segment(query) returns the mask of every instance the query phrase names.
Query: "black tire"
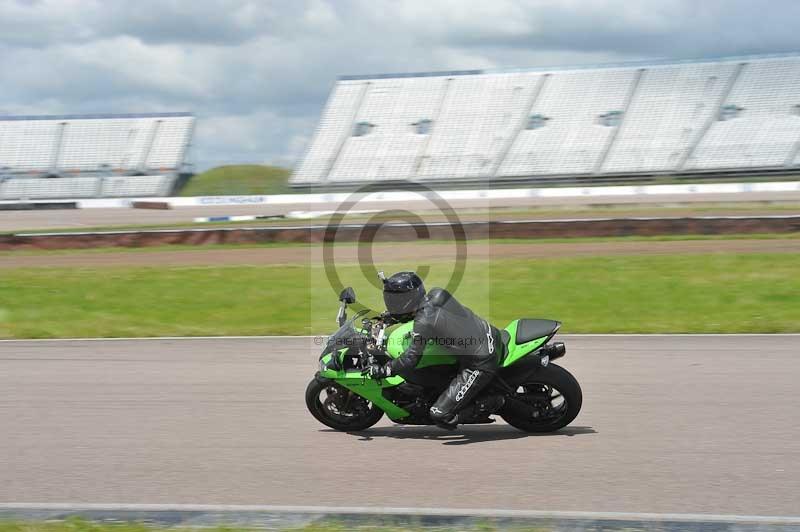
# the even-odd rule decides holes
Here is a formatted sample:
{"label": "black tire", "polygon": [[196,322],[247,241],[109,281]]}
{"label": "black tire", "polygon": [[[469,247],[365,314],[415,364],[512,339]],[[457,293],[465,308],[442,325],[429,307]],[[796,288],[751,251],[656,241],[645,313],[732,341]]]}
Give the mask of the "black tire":
{"label": "black tire", "polygon": [[530,390],[544,392],[549,387],[557,391],[563,399],[563,403],[553,406],[553,402],[559,399],[552,394],[550,402],[552,411],[538,418],[529,418],[521,416],[518,410],[513,411],[509,408],[505,408],[500,413],[501,417],[510,425],[525,432],[538,433],[554,432],[566,426],[574,420],[580,411],[582,404],[582,392],[579,384],[572,374],[562,367],[552,363],[529,375],[517,389],[518,393],[517,397],[527,404],[531,404],[530,400],[524,399],[531,396],[525,394]]}
{"label": "black tire", "polygon": [[[382,417],[384,412],[372,403],[332,381],[315,377],[307,387],[305,397],[307,408],[314,417],[323,424],[336,430],[347,432],[355,432],[365,430],[378,422]],[[343,400],[352,405],[348,411],[339,413],[332,410]],[[320,400],[320,396],[323,391],[328,391],[328,398],[324,403]],[[341,397],[336,396],[341,393]]]}

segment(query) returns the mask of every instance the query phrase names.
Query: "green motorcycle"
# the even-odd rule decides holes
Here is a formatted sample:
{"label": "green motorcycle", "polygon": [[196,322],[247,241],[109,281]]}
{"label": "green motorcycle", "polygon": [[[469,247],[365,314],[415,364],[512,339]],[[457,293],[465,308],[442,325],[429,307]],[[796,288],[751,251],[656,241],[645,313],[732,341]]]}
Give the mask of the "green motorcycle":
{"label": "green motorcycle", "polygon": [[[459,361],[444,348],[431,342],[426,346],[421,360],[411,374],[375,380],[364,373],[370,365],[399,357],[410,343],[413,321],[394,326],[387,313],[367,318],[368,310],[363,310],[347,321],[346,306],[355,302],[355,294],[352,288],[345,288],[339,298],[341,304],[337,318],[339,328],[327,341],[319,359],[319,370],[307,387],[306,404],[311,414],[324,425],[340,431],[362,431],[374,425],[386,414],[394,423],[409,425],[433,425],[427,411],[456,374]],[[575,378],[565,369],[551,362],[565,355],[565,345],[560,342],[550,342],[562,324],[556,321],[540,319],[520,319],[512,321],[502,332],[503,345],[499,370],[493,380],[459,416],[462,424],[492,423],[495,413],[509,424],[526,432],[540,433],[556,431],[571,423],[579,413],[582,402],[581,388]]]}

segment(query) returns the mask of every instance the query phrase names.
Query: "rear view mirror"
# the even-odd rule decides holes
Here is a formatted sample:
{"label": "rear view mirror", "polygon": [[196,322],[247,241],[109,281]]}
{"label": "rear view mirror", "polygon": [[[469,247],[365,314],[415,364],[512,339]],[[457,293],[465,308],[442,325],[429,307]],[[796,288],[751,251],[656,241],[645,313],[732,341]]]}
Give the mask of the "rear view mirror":
{"label": "rear view mirror", "polygon": [[352,287],[348,287],[343,289],[339,296],[339,301],[347,304],[351,304],[355,302],[356,298],[355,293]]}

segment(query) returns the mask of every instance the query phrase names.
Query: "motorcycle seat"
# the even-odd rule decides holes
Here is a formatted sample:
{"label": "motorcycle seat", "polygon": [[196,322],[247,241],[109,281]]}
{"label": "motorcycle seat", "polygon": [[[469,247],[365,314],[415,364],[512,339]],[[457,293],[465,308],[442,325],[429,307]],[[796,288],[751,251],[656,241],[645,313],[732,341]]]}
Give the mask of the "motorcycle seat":
{"label": "motorcycle seat", "polygon": [[515,343],[519,345],[539,338],[552,335],[561,326],[561,322],[544,319],[520,319],[518,323],[515,339]]}

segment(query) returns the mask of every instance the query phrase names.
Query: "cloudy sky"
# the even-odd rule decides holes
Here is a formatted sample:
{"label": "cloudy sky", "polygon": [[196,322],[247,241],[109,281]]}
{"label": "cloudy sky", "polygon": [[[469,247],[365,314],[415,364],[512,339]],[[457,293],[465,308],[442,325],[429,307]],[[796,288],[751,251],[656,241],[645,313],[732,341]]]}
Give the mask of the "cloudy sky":
{"label": "cloudy sky", "polygon": [[108,112],[193,111],[198,117],[193,160],[199,168],[237,162],[275,163],[290,166],[302,154],[333,82],[343,74],[588,64],[657,58],[697,58],[730,55],[800,51],[799,2],[795,0],[674,0],[656,1],[634,0],[371,0],[180,0],[0,0],[0,114],[47,114]]}

